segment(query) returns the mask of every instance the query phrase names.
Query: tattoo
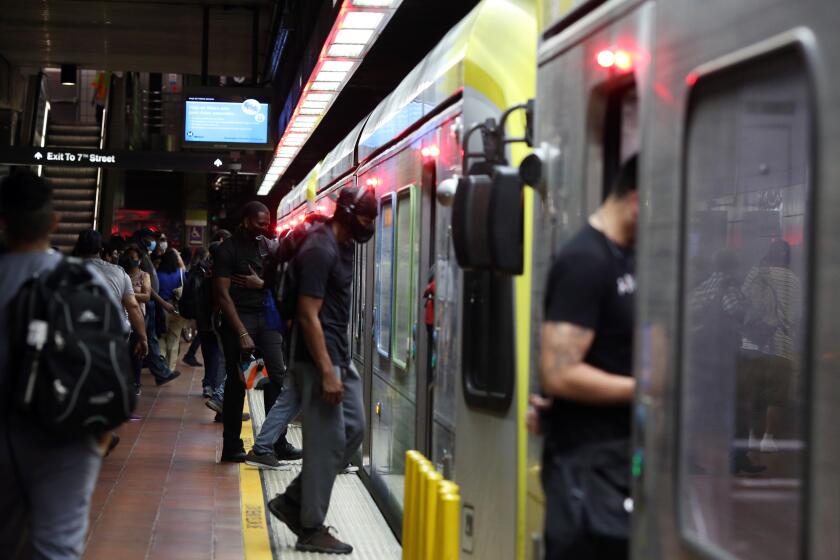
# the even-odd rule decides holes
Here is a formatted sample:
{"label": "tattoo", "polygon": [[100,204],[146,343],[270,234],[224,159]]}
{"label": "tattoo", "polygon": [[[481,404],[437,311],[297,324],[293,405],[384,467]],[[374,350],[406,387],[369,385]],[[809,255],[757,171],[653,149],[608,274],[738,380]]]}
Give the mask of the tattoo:
{"label": "tattoo", "polygon": [[541,368],[543,379],[559,374],[564,368],[581,363],[590,347],[594,337],[594,330],[563,322],[545,322],[542,327],[542,333]]}

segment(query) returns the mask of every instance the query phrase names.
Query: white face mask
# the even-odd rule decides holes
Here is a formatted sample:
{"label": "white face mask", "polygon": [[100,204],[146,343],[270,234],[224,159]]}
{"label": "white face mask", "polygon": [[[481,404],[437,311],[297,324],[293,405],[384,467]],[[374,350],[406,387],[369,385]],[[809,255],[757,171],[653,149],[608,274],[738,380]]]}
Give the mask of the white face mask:
{"label": "white face mask", "polygon": [[166,251],[168,247],[168,243],[166,241],[162,241],[159,245],[160,249],[165,252]]}

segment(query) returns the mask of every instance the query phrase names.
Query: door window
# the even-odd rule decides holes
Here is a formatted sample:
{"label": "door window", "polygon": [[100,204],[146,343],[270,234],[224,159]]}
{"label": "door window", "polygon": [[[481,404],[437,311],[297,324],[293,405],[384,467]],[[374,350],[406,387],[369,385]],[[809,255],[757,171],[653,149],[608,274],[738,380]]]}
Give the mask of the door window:
{"label": "door window", "polygon": [[679,509],[683,536],[715,557],[745,560],[785,560],[801,557],[805,447],[805,401],[802,386],[807,372],[805,287],[808,283],[809,210],[811,195],[809,158],[812,153],[808,80],[798,55],[775,55],[752,66],[699,80],[693,92],[687,136],[683,312],[683,338],[679,472]]}
{"label": "door window", "polygon": [[377,240],[377,280],[376,284],[377,292],[376,320],[377,332],[377,348],[380,354],[390,356],[391,332],[391,311],[392,283],[393,233],[393,207],[391,195],[386,195],[381,202],[380,214]]}

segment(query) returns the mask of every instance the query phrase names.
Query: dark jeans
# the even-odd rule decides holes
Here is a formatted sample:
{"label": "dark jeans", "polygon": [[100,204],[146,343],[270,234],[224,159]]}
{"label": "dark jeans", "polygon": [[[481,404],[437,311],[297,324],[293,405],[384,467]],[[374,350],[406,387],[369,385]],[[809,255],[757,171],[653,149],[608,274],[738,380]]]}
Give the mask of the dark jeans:
{"label": "dark jeans", "polygon": [[160,350],[159,343],[156,332],[156,321],[155,314],[157,310],[156,305],[149,303],[147,307],[145,322],[148,340],[149,351],[145,360],[145,364],[156,379],[160,380],[168,378],[173,374],[160,354]]}
{"label": "dark jeans", "polygon": [[[216,334],[212,331],[200,331],[196,336],[193,342],[200,341],[201,348],[204,362],[204,377],[202,383],[202,387],[210,387],[215,390],[223,381],[223,372],[221,356],[221,349]],[[189,353],[195,354],[191,345]]]}
{"label": "dark jeans", "polygon": [[134,350],[138,340],[136,333],[132,330],[129,337],[129,347],[130,357],[133,375],[133,381],[135,386],[139,387],[141,383],[141,371],[143,366],[144,358],[136,356]]}
{"label": "dark jeans", "polygon": [[[241,438],[242,416],[245,394],[245,386],[240,376],[240,356],[241,350],[239,333],[224,320],[220,333],[225,359],[225,382],[223,416],[223,450],[233,452],[243,449],[243,443]],[[239,312],[239,317],[264,359],[268,374],[284,372],[285,368],[282,350],[282,334],[268,327],[265,313],[262,311],[253,313]],[[280,390],[274,390],[272,395],[264,394],[266,401],[275,399]]]}
{"label": "dark jeans", "polygon": [[198,349],[201,344],[203,356],[204,355],[206,361],[206,355],[204,351],[204,347],[202,343],[202,339],[201,332],[196,333],[184,358],[190,357],[195,358]]}

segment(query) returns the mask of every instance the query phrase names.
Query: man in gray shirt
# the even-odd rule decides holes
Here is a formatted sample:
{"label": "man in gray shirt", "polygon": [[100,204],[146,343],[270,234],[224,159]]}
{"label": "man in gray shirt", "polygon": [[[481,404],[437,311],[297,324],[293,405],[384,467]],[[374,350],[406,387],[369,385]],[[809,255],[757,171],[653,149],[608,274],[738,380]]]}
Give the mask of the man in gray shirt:
{"label": "man in gray shirt", "polygon": [[53,211],[51,188],[35,175],[25,171],[6,178],[0,187],[0,225],[5,231],[9,252],[0,257],[0,399],[0,541],[0,554],[4,557],[67,560],[80,558],[83,550],[92,495],[101,463],[99,443],[91,436],[78,439],[64,439],[49,433],[15,410],[10,398],[13,388],[8,361],[10,352],[8,307],[23,283],[33,275],[55,268],[62,256],[50,249],[50,234],[57,227],[58,217]]}

